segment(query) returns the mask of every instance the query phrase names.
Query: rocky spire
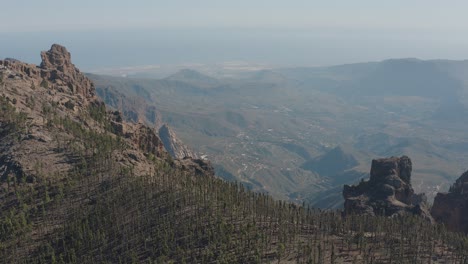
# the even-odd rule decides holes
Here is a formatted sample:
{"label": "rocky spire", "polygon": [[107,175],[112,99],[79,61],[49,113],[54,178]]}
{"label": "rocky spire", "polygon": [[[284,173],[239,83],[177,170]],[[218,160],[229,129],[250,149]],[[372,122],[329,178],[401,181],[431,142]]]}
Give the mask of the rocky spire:
{"label": "rocky spire", "polygon": [[93,83],[77,69],[71,61],[71,56],[65,47],[57,44],[53,44],[50,49],[51,50],[41,52],[42,61],[40,65],[41,73],[42,78],[56,85],[54,86],[61,91],[69,91],[70,93],[80,95],[86,98],[90,98],[95,96],[95,89]]}
{"label": "rocky spire", "polygon": [[370,175],[370,181],[362,181],[357,185],[352,186],[344,185],[343,195],[345,199],[344,214],[349,214],[354,213],[363,214],[393,216],[408,213],[419,215],[431,221],[433,220],[429,214],[425,194],[415,194],[411,184],[411,179],[412,163],[409,157],[403,156],[401,157],[393,157],[373,160]]}
{"label": "rocky spire", "polygon": [[41,69],[52,69],[56,68],[62,72],[64,72],[75,66],[71,62],[71,56],[65,47],[57,44],[53,44],[49,51],[41,51],[41,57],[42,61],[40,65]]}

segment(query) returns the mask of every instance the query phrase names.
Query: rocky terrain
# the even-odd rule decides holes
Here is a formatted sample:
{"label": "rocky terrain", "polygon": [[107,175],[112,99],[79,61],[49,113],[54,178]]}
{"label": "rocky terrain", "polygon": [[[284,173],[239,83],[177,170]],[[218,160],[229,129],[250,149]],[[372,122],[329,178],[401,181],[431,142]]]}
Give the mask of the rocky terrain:
{"label": "rocky terrain", "polygon": [[[291,263],[375,263],[406,263],[412,261],[450,263],[467,261],[468,243],[457,234],[444,232],[425,221],[402,215],[397,224],[391,219],[377,216],[373,217],[355,215],[343,218],[338,211],[323,211],[274,199],[266,194],[249,191],[240,184],[227,182],[214,177],[214,171],[209,162],[194,158],[188,149],[184,148],[166,125],[159,132],[141,122],[130,123],[121,112],[110,109],[96,96],[94,84],[72,64],[70,54],[61,45],[53,45],[50,50],[41,54],[42,64],[38,66],[9,59],[0,62],[0,262],[5,263]],[[405,201],[414,196],[410,184],[411,161],[393,158],[391,169],[376,167],[374,175],[382,175],[387,182],[391,179],[393,199]],[[332,156],[341,156],[345,169],[354,164],[344,150],[337,149],[322,159],[329,162]],[[301,154],[301,148],[289,144],[287,147]],[[401,180],[400,185],[395,184],[395,177]],[[184,158],[173,158],[170,154]]]}
{"label": "rocky terrain", "polygon": [[[42,63],[38,66],[24,63],[14,60],[0,60],[3,87],[1,91],[4,100],[12,102],[17,111],[24,115],[25,134],[21,136],[29,139],[12,146],[3,139],[2,144],[2,159],[10,161],[2,164],[3,168],[13,166],[22,173],[27,174],[35,173],[31,161],[40,160],[42,167],[47,168],[47,174],[53,174],[68,171],[71,158],[57,150],[64,148],[62,144],[69,144],[70,132],[55,129],[58,125],[53,126],[54,120],[70,120],[82,123],[86,131],[95,131],[102,132],[109,130],[109,137],[123,136],[127,148],[115,154],[115,161],[124,166],[132,166],[140,175],[149,172],[150,165],[146,163],[146,155],[153,155],[158,158],[170,159],[162,141],[155,130],[141,123],[129,123],[124,121],[120,112],[106,112],[104,104],[96,95],[93,83],[86,77],[72,64],[70,53],[63,47],[59,45],[53,45],[49,51],[41,53]],[[178,139],[171,139],[172,134],[167,137],[175,143],[179,143]],[[109,127],[100,123],[104,121],[109,121]],[[4,168],[1,171],[12,171]],[[6,177],[4,172],[1,177]]]}
{"label": "rocky terrain", "polygon": [[[165,148],[173,158],[182,159],[187,157],[198,158],[199,155],[180,140],[173,129],[166,123],[162,123],[161,118],[161,114],[155,107],[150,105],[143,99],[136,96],[132,96],[123,94],[111,87],[106,87],[104,88],[97,89],[97,93],[102,100],[104,100],[108,106],[121,112],[124,119],[130,122],[139,122],[147,124],[148,126],[152,126],[158,131],[158,135],[161,139]],[[133,88],[140,92],[141,89],[137,86]]]}
{"label": "rocky terrain", "polygon": [[373,160],[370,175],[369,181],[362,181],[357,185],[351,186],[345,185],[343,191],[343,195],[345,199],[344,210],[344,215],[355,214],[361,214],[391,216],[395,216],[408,213],[418,215],[432,222],[425,195],[423,194],[415,194],[411,182],[412,163],[409,157],[403,156],[401,157],[393,157]]}
{"label": "rocky terrain", "polygon": [[434,203],[431,209],[431,213],[436,221],[444,224],[449,230],[468,233],[468,172],[464,172],[456,181],[447,193],[438,193],[434,200]]}
{"label": "rocky terrain", "polygon": [[192,158],[198,158],[198,155],[190,149],[178,139],[174,131],[166,124],[164,124],[159,128],[158,132],[161,139],[166,149],[171,156],[177,159]]}
{"label": "rocky terrain", "polygon": [[[43,184],[65,188],[73,181],[87,175],[94,178],[88,184],[97,180],[88,190],[95,188],[104,181],[110,181],[112,174],[130,174],[136,176],[155,174],[155,163],[161,163],[176,171],[206,177],[214,177],[214,172],[209,162],[199,159],[185,148],[168,126],[164,126],[164,140],[168,145],[170,153],[165,149],[163,140],[158,136],[158,131],[142,123],[131,123],[126,121],[119,111],[107,110],[102,100],[96,96],[94,84],[73,65],[70,54],[65,47],[55,44],[49,50],[41,53],[42,63],[38,66],[11,59],[0,60],[0,189],[1,211],[8,212],[18,201],[11,193],[13,185],[15,191],[28,186],[34,190],[32,194],[44,192]],[[54,232],[55,228],[34,233],[32,240],[28,240],[28,247],[35,248],[41,241]],[[80,201],[72,199],[73,203],[69,210],[81,206]],[[3,235],[8,239],[8,228],[1,222]],[[56,195],[57,189],[50,191],[45,188],[47,197]],[[58,228],[64,223],[63,219],[53,224]],[[6,219],[2,212],[2,221]],[[33,224],[35,220],[28,220]]]}

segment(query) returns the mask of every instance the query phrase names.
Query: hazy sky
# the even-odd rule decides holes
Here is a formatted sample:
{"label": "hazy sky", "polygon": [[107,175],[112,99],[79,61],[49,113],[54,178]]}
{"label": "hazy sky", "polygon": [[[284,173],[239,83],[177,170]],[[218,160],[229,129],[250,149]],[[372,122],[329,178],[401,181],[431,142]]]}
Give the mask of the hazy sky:
{"label": "hazy sky", "polygon": [[[65,43],[74,54],[82,54],[83,66],[87,68],[114,65],[195,62],[211,62],[229,60],[246,60],[289,65],[325,65],[383,59],[393,57],[406,57],[464,59],[468,58],[468,0],[397,0],[387,1],[365,0],[320,0],[238,0],[234,1],[214,0],[92,0],[73,1],[69,0],[0,0],[2,12],[0,27],[0,57],[11,56],[28,59],[54,42]],[[91,48],[108,55],[99,57],[89,55]],[[124,59],[112,58],[112,52],[116,52]],[[138,53],[153,52],[154,57]],[[135,52],[134,58],[127,52]]]}
{"label": "hazy sky", "polygon": [[397,0],[387,1],[365,0],[322,0],[318,1],[308,0],[238,0],[234,1],[220,0],[132,0],[82,0],[78,1],[64,0],[16,0],[12,1],[2,0],[2,21],[0,31],[71,30],[142,28],[208,28],[231,27],[258,28],[303,28],[326,27],[364,29],[387,29],[400,30],[417,29],[433,31],[452,31],[468,29],[468,0]]}

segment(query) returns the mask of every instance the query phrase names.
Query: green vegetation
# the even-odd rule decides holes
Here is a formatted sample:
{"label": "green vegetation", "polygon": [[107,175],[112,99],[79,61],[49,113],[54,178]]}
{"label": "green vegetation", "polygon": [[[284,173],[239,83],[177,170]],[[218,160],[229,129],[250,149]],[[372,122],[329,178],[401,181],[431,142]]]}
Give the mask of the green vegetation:
{"label": "green vegetation", "polygon": [[[0,97],[0,144],[2,172],[0,180],[0,262],[5,263],[273,263],[427,263],[441,261],[448,263],[467,263],[468,241],[465,235],[447,232],[444,228],[410,216],[392,219],[352,215],[344,219],[338,211],[321,211],[304,204],[300,205],[274,199],[269,194],[252,192],[239,183],[225,181],[209,175],[194,174],[186,167],[160,153],[152,153],[150,130],[141,129],[135,135],[125,138],[114,132],[111,123],[114,117],[107,113],[104,105],[91,101],[88,109],[70,97],[68,106],[39,97],[33,98],[27,93],[14,104],[12,99],[5,96]],[[231,134],[238,137],[234,126],[248,126],[252,122],[246,114],[220,112],[216,114],[225,119],[226,129],[220,129],[212,136]],[[280,145],[271,134],[254,148],[261,155],[269,154],[273,157]],[[308,157],[308,150],[296,144],[288,143],[295,156]],[[30,117],[18,110],[34,111]],[[31,117],[44,119],[31,121]],[[145,150],[138,153],[137,146]]]}
{"label": "green vegetation", "polygon": [[25,128],[27,116],[24,112],[17,112],[15,107],[12,105],[16,104],[16,98],[11,99],[2,95],[0,98],[0,118],[3,122],[0,123],[0,135],[4,134],[7,135],[12,134],[16,132],[19,132]]}
{"label": "green vegetation", "polygon": [[[49,129],[55,132],[62,146],[56,151],[69,156],[74,169],[67,173],[47,175],[47,169],[39,162],[34,165],[37,181],[26,181],[22,176],[0,180],[8,186],[0,190],[0,259],[6,263],[265,263],[269,262],[318,263],[338,263],[355,260],[360,263],[427,263],[434,259],[457,263],[468,262],[468,240],[466,236],[450,233],[440,226],[434,226],[418,218],[406,217],[391,219],[377,217],[353,216],[343,219],[338,211],[323,211],[276,200],[265,194],[248,191],[242,185],[207,176],[195,176],[174,166],[168,161],[149,157],[154,167],[148,175],[136,175],[132,167],[119,165],[112,156],[126,148],[124,141],[108,131],[95,132],[70,117],[61,117],[45,106],[43,111],[48,113]],[[0,117],[12,127],[25,121],[3,97]],[[97,111],[89,117],[101,121],[104,127],[106,118]]]}

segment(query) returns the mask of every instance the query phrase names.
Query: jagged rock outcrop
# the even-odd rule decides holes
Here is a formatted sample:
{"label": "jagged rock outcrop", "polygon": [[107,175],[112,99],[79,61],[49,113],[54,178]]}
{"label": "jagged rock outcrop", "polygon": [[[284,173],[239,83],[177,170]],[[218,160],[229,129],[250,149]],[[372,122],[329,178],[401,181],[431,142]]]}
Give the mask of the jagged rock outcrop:
{"label": "jagged rock outcrop", "polygon": [[164,149],[164,146],[161,140],[157,135],[155,130],[141,123],[137,123],[133,128],[131,132],[125,132],[126,136],[131,139],[134,143],[136,145],[143,151],[147,153],[157,154],[157,156],[160,156]]}
{"label": "jagged rock outcrop", "polygon": [[458,232],[468,233],[468,171],[461,175],[450,189],[448,193],[438,193],[435,198],[431,211],[432,215],[436,222],[443,223],[450,230]]}
{"label": "jagged rock outcrop", "polygon": [[88,100],[95,98],[95,91],[93,83],[78,70],[71,62],[71,57],[66,48],[57,44],[54,44],[49,51],[45,51],[41,52],[42,61],[40,66],[24,63],[14,59],[10,59],[0,60],[0,68],[3,69],[3,74],[9,79],[23,80],[27,77],[35,87],[42,86],[48,88],[51,92],[55,91],[82,96]]}
{"label": "jagged rock outcrop", "polygon": [[65,92],[67,87],[72,94],[78,94],[86,98],[94,97],[95,91],[93,83],[77,69],[71,61],[71,55],[66,49],[66,48],[57,44],[53,44],[50,50],[41,52],[42,61],[40,66],[41,70],[41,77],[49,81],[50,81]]}
{"label": "jagged rock outcrop", "polygon": [[184,144],[177,137],[174,131],[166,124],[165,124],[160,127],[159,132],[159,136],[163,143],[165,148],[172,157],[178,159],[183,159],[188,157],[196,159],[199,157]]}
{"label": "jagged rock outcrop", "polygon": [[418,215],[430,221],[432,221],[428,208],[426,198],[424,194],[415,194],[411,184],[411,179],[412,163],[409,157],[404,156],[400,157],[393,157],[373,160],[370,175],[369,181],[362,181],[357,185],[352,186],[344,185],[343,195],[345,199],[344,210],[345,215],[354,213],[357,214],[382,215],[387,216],[395,216],[407,213]]}

